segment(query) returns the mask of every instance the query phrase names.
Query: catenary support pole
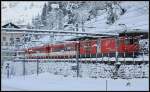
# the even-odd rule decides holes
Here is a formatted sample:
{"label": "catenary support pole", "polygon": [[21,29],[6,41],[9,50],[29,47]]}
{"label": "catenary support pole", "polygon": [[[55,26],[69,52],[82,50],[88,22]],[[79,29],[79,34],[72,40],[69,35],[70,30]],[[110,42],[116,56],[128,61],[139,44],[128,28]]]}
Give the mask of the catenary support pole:
{"label": "catenary support pole", "polygon": [[39,73],[39,62],[37,58],[37,77]]}
{"label": "catenary support pole", "polygon": [[119,36],[116,36],[116,55],[115,59],[116,57],[115,68],[115,73],[114,77],[117,77],[118,75],[118,70],[120,66],[120,63],[118,59],[118,53],[119,41]]}
{"label": "catenary support pole", "polygon": [[[26,59],[25,54],[26,54],[24,49],[24,54],[23,67],[23,75],[25,78],[25,57]],[[25,38],[26,38],[24,34],[24,38],[23,45],[25,49]]]}
{"label": "catenary support pole", "polygon": [[116,63],[118,63],[118,52],[119,42],[119,38],[120,37],[116,36]]}
{"label": "catenary support pole", "polygon": [[79,47],[80,43],[81,42],[77,42],[76,47],[77,55],[76,56],[77,68],[77,77],[79,77],[79,55],[80,45]]}

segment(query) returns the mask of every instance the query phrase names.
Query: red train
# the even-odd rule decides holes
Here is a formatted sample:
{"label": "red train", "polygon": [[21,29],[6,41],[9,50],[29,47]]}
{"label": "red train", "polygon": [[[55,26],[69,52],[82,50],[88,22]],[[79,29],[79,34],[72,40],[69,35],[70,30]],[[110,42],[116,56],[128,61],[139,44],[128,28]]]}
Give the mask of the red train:
{"label": "red train", "polygon": [[61,43],[52,44],[41,46],[34,47],[26,49],[26,58],[31,59],[58,59],[71,58],[75,58],[78,50],[79,52],[79,57],[82,58],[95,58],[97,52],[97,57],[107,56],[114,57],[115,57],[116,49],[118,52],[120,57],[124,56],[125,54],[125,57],[130,56],[132,56],[134,52],[135,57],[138,54],[139,50],[138,38],[129,38],[122,36],[123,37],[119,37],[118,46],[118,48],[116,48],[116,39],[111,37],[107,38],[102,38],[98,40],[96,39],[90,39],[75,41],[68,41]]}

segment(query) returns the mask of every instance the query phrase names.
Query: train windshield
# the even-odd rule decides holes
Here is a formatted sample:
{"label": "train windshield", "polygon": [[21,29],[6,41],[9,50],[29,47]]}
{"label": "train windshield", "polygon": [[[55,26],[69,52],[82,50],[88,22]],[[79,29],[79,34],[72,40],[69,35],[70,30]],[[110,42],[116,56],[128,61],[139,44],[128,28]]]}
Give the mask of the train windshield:
{"label": "train windshield", "polygon": [[136,38],[129,38],[125,39],[125,44],[129,45],[130,44],[138,44],[138,39]]}

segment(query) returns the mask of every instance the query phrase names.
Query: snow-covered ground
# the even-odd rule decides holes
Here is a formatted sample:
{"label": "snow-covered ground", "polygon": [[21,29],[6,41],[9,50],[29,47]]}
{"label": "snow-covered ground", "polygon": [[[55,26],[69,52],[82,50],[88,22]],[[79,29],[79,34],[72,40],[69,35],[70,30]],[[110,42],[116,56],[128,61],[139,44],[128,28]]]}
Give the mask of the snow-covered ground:
{"label": "snow-covered ground", "polygon": [[[116,66],[107,64],[101,63],[102,64],[98,63],[96,64],[91,63],[79,63],[79,75],[84,78],[112,78],[114,75],[115,67]],[[44,62],[39,62],[38,69],[39,73],[41,73],[48,72],[53,74],[58,75],[69,77],[76,77],[77,75],[77,71],[72,68],[76,66],[76,63],[70,62],[46,62],[42,61]],[[133,65],[128,65],[122,64],[119,69],[118,72],[118,77],[121,78],[129,79],[130,78],[148,78],[149,76],[148,70],[149,68],[149,64]],[[25,75],[28,75],[37,74],[37,62],[12,62],[11,64],[10,62],[9,75],[10,73],[11,77],[16,76],[20,76],[24,75],[23,71],[25,71]],[[6,78],[7,77],[8,69],[5,68],[6,65],[8,65],[4,63],[4,64],[1,70],[2,78]],[[25,65],[25,69],[24,67]]]}
{"label": "snow-covered ground", "polygon": [[[124,90],[128,91],[131,90],[138,91],[145,90],[143,91],[148,91],[148,79],[128,79],[130,80],[122,79],[114,79],[116,80],[110,79],[97,79],[87,78],[67,77],[63,77],[59,75],[55,75],[48,73],[43,73],[37,76],[36,74],[34,75],[30,75],[23,77],[25,76],[19,77],[15,77],[8,79],[2,79],[2,91],[14,90],[17,91],[31,91],[38,90],[36,91],[43,90],[47,91],[54,90],[65,90],[65,91],[69,90],[73,91],[74,90],[93,90],[97,91],[99,90],[104,91],[109,90],[107,91],[112,90],[116,91],[119,90]],[[107,85],[106,83],[107,81]]]}

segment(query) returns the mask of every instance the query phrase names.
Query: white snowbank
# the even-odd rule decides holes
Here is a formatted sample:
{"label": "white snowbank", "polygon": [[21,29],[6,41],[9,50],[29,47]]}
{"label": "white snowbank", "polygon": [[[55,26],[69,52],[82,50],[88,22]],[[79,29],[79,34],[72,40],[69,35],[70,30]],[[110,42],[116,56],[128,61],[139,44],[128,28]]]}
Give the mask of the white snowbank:
{"label": "white snowbank", "polygon": [[[127,90],[125,91],[133,90],[138,91],[143,90],[148,91],[148,79],[132,79],[128,80],[120,79],[112,80],[114,79],[98,79],[82,78],[64,77],[57,75],[53,75],[49,73],[44,73],[37,76],[38,75],[33,75],[22,77],[17,77],[9,79],[2,79],[2,89],[3,91],[10,90],[18,90],[23,91],[23,90],[27,91],[31,91],[38,90],[36,91],[42,90],[46,91],[55,90],[75,90],[84,90],[89,91],[87,90],[92,90],[99,91],[97,90],[106,91],[106,80],[107,80],[107,90]],[[128,84],[130,85],[127,85]]]}

